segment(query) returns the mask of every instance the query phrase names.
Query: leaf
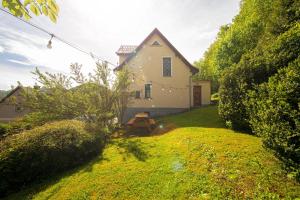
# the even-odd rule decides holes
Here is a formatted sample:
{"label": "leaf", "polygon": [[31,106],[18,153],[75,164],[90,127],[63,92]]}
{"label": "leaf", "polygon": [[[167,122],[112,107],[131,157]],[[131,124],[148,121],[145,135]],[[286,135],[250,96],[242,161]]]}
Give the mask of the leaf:
{"label": "leaf", "polygon": [[2,5],[4,8],[9,6],[9,2],[8,4],[7,0],[3,0],[2,3]]}
{"label": "leaf", "polygon": [[41,6],[44,2],[45,4],[45,0],[37,0],[37,1]]}
{"label": "leaf", "polygon": [[25,0],[24,3],[24,7],[28,6],[27,5],[31,3],[31,0]]}
{"label": "leaf", "polygon": [[31,3],[30,6],[30,10],[37,16],[41,15],[40,14],[39,10],[35,4],[36,3]]}
{"label": "leaf", "polygon": [[53,13],[50,9],[48,12],[48,15],[51,21],[55,23],[56,23],[56,19],[57,21],[55,14],[53,14]]}
{"label": "leaf", "polygon": [[23,13],[26,20],[28,20],[32,17],[26,12]]}
{"label": "leaf", "polygon": [[43,5],[42,7],[42,11],[45,16],[48,16],[48,10],[47,6]]}
{"label": "leaf", "polygon": [[56,16],[59,10],[59,8],[54,0],[48,0],[47,3],[49,7],[50,7],[53,12],[54,10],[54,12]]}

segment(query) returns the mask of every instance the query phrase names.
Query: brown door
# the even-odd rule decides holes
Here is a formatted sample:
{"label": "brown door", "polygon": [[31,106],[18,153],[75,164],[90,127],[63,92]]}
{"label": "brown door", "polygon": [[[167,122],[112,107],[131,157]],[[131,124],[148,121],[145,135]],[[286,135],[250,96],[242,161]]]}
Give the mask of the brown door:
{"label": "brown door", "polygon": [[201,86],[194,86],[193,88],[193,92],[194,106],[201,106]]}

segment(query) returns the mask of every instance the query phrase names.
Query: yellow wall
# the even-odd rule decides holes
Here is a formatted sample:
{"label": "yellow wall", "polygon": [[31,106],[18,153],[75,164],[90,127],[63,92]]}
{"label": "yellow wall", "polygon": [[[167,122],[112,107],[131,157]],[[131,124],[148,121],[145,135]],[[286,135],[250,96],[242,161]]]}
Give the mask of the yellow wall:
{"label": "yellow wall", "polygon": [[[208,105],[210,104],[211,96],[211,82],[207,80],[202,80],[198,81],[194,81],[192,82],[192,86],[201,86],[201,101],[202,105]],[[193,101],[193,97],[192,98],[192,105],[194,104]],[[193,95],[193,91],[192,90],[192,95]]]}
{"label": "yellow wall", "polygon": [[[144,44],[143,48],[138,51],[134,58],[132,58],[126,66],[134,75],[133,81],[130,87],[131,91],[141,90],[141,99],[132,98],[128,106],[129,107],[156,108],[189,108],[193,98],[192,95],[192,89],[190,92],[190,76],[192,75],[189,68],[184,64],[180,58],[176,56],[172,49],[167,45],[164,42],[159,36],[155,34]],[[172,73],[172,77],[163,77],[162,71],[163,57],[171,57]],[[152,99],[145,99],[145,83],[152,83]],[[160,46],[150,46],[155,41],[159,41]],[[204,97],[203,102],[207,102],[207,98],[211,98],[209,93],[209,97]],[[207,95],[208,92],[202,92],[202,96]],[[206,86],[202,89],[207,89]],[[191,93],[191,99],[189,98]]]}

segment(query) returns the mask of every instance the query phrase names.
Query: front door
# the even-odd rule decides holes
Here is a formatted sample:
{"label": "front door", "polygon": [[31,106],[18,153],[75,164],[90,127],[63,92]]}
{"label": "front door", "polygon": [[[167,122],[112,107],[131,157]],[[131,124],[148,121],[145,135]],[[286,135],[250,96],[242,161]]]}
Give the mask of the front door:
{"label": "front door", "polygon": [[194,106],[201,106],[201,86],[194,86],[193,89],[193,94]]}

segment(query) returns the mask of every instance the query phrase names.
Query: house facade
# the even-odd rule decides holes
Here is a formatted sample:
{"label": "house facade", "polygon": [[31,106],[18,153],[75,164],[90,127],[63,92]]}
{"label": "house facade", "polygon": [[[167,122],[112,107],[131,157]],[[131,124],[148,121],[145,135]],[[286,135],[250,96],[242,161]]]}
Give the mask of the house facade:
{"label": "house facade", "polygon": [[205,80],[195,82],[191,79],[194,74],[198,73],[198,69],[191,65],[173,45],[162,34],[158,29],[154,29],[139,46],[135,46],[131,45],[121,46],[117,52],[116,52],[119,57],[119,66],[115,68],[115,71],[121,70],[126,67],[132,76],[131,84],[129,89],[133,95],[128,105],[123,121],[126,122],[138,112],[149,112],[151,116],[159,116],[183,112],[191,108],[210,104],[210,81]]}
{"label": "house facade", "polygon": [[[21,106],[22,102],[22,92],[23,88],[20,86],[19,86],[14,89],[2,99],[0,101],[0,122],[8,122],[13,120],[13,119],[21,117],[28,113],[28,110],[25,109]],[[13,103],[12,101],[13,99]]]}

